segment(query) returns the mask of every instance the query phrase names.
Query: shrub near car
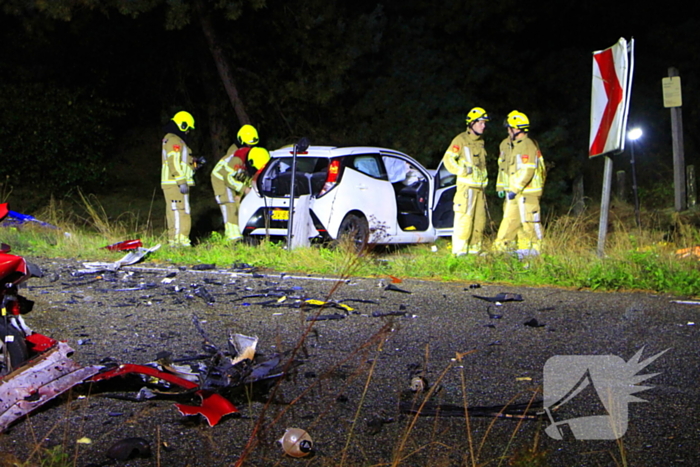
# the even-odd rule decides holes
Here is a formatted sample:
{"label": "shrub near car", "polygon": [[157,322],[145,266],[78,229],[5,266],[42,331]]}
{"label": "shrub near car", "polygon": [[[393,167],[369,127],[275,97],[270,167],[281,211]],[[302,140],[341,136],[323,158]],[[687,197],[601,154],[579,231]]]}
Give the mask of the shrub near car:
{"label": "shrub near car", "polygon": [[[297,154],[294,182],[294,208],[293,224],[309,221],[313,226],[311,235],[327,240],[335,240],[347,233],[351,235],[356,243],[388,244],[433,242],[439,236],[451,235],[453,218],[452,203],[455,187],[455,177],[442,168],[432,173],[410,156],[394,150],[371,147],[343,147],[311,146],[305,151]],[[239,214],[240,229],[245,236],[286,236],[289,222],[290,194],[292,182],[293,147],[289,146],[270,152],[271,160],[255,179],[251,191],[241,202]],[[308,207],[309,217],[299,210]]]}

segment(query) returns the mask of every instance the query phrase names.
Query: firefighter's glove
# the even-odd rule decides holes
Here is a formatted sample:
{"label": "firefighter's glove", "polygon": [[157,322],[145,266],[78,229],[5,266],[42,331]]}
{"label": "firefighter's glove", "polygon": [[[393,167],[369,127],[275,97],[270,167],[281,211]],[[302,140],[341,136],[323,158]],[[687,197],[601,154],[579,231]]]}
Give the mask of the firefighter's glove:
{"label": "firefighter's glove", "polygon": [[467,175],[471,175],[473,172],[473,167],[469,166],[467,168],[466,166],[466,171]]}
{"label": "firefighter's glove", "polygon": [[180,194],[188,194],[189,190],[189,188],[187,184],[183,184],[179,185]]}
{"label": "firefighter's glove", "polygon": [[203,157],[197,157],[199,158],[194,158],[193,165],[193,167],[195,171],[202,167],[207,162],[205,158]]}
{"label": "firefighter's glove", "polygon": [[497,192],[499,198],[504,198],[505,196],[505,191],[502,190]]}
{"label": "firefighter's glove", "polygon": [[512,200],[516,197],[516,193],[509,191],[507,194],[508,200]]}
{"label": "firefighter's glove", "polygon": [[236,172],[233,177],[236,181],[243,182],[246,180],[247,176],[247,175],[246,171],[242,170],[240,170]]}

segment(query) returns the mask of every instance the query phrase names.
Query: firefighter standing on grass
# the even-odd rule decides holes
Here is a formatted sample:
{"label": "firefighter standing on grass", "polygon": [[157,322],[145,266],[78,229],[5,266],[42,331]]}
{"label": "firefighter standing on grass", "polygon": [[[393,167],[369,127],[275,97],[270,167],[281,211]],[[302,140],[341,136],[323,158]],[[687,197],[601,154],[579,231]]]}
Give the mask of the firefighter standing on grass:
{"label": "firefighter standing on grass", "polygon": [[237,137],[238,144],[231,144],[226,153],[219,161],[211,173],[211,181],[216,200],[221,210],[225,229],[225,239],[234,242],[243,239],[238,223],[238,212],[241,199],[249,190],[252,177],[258,170],[262,169],[269,160],[269,153],[263,148],[255,147],[259,141],[257,130],[251,125],[243,125],[239,131]]}
{"label": "firefighter standing on grass", "polygon": [[454,138],[443,158],[443,163],[447,170],[457,176],[457,185],[453,203],[454,219],[452,241],[452,251],[453,255],[477,254],[481,252],[483,232],[486,220],[485,210],[484,191],[487,184],[486,152],[482,136],[489,118],[485,110],[479,106],[470,110],[466,118],[467,130]]}
{"label": "firefighter standing on grass", "polygon": [[543,236],[543,229],[541,223],[540,201],[546,176],[545,163],[538,146],[534,140],[530,139],[528,134],[530,123],[528,117],[523,113],[515,110],[508,114],[505,123],[508,133],[508,137],[501,147],[504,152],[502,157],[504,170],[503,176],[499,170],[498,190],[505,192],[506,202],[503,218],[493,247],[497,251],[511,251],[515,249],[519,257],[539,255]]}
{"label": "firefighter standing on grass", "polygon": [[187,143],[187,133],[194,128],[195,123],[192,115],[184,110],[176,113],[170,122],[164,127],[165,135],[162,141],[162,156],[161,187],[164,194],[166,205],[166,216],[168,232],[168,242],[171,247],[184,246],[192,246],[189,236],[191,227],[190,206],[189,197],[190,187],[194,186],[193,176],[196,165],[195,160]]}

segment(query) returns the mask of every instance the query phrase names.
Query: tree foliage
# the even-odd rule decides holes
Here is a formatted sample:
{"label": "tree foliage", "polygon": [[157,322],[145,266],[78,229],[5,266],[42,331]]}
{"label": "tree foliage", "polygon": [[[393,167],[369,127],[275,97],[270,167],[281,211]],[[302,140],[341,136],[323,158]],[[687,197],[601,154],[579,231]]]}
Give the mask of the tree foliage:
{"label": "tree foliage", "polygon": [[30,187],[49,191],[68,188],[77,184],[86,185],[100,183],[104,178],[106,167],[104,155],[109,147],[116,142],[111,130],[114,119],[122,114],[113,104],[88,93],[84,90],[61,88],[41,83],[26,83],[15,85],[4,85],[0,98],[0,104],[3,114],[0,124],[0,160],[4,161],[0,166],[0,176],[8,178],[10,185]]}

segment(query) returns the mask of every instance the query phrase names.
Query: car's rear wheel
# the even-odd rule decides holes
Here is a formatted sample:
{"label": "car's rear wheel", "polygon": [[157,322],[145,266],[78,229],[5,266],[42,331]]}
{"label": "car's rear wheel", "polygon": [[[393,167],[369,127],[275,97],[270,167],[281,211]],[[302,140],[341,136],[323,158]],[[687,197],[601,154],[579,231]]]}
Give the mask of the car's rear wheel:
{"label": "car's rear wheel", "polygon": [[347,242],[351,243],[358,252],[362,251],[367,247],[369,239],[369,227],[368,222],[364,217],[354,214],[348,214],[341,223],[336,242],[340,244]]}
{"label": "car's rear wheel", "polygon": [[0,321],[0,375],[6,374],[17,368],[27,361],[29,357],[28,351],[24,337],[21,332],[12,326]]}

